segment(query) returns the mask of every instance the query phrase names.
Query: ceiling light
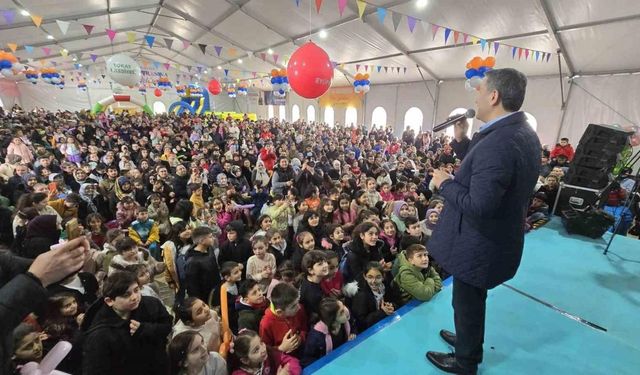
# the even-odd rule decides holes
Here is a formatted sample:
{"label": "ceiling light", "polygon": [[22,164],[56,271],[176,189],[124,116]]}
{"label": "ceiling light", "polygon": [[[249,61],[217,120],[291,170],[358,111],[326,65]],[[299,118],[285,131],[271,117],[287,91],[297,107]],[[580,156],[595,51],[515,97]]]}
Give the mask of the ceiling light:
{"label": "ceiling light", "polygon": [[272,55],[274,52],[270,47],[267,52],[269,55]]}
{"label": "ceiling light", "polygon": [[428,2],[428,0],[417,0],[416,5],[417,8],[423,8],[427,6]]}
{"label": "ceiling light", "polygon": [[52,40],[55,38],[51,35],[47,35],[47,39]]}
{"label": "ceiling light", "polygon": [[242,62],[242,59],[238,59],[237,62],[240,64],[242,64],[243,60]]}
{"label": "ceiling light", "polygon": [[319,37],[323,39],[327,38],[328,34],[326,30],[321,30],[319,33]]}
{"label": "ceiling light", "polygon": [[217,69],[220,70],[223,68],[221,66],[217,66]]}

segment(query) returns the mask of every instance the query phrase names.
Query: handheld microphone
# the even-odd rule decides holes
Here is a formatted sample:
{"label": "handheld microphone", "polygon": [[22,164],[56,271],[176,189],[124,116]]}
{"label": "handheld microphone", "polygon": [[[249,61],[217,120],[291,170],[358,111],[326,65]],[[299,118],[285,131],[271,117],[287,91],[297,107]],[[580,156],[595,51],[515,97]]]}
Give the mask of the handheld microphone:
{"label": "handheld microphone", "polygon": [[471,118],[475,117],[476,112],[472,109],[468,109],[465,113],[458,115],[447,120],[435,126],[434,127],[432,131],[434,133],[441,131],[461,120],[467,118]]}

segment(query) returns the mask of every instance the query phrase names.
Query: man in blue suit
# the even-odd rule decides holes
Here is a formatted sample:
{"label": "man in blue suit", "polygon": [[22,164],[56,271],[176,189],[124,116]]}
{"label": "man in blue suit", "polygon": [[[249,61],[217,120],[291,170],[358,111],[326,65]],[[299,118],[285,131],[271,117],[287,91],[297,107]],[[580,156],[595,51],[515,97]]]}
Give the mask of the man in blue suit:
{"label": "man in blue suit", "polygon": [[456,334],[442,329],[440,336],[455,348],[455,354],[428,352],[427,357],[434,365],[445,372],[461,374],[476,374],[478,365],[482,362],[487,291],[512,278],[516,273],[522,254],[527,207],[538,177],[541,145],[536,134],[526,121],[525,113],[519,111],[524,100],[527,80],[523,74],[513,69],[495,69],[487,73],[476,93],[476,117],[485,123],[475,135],[465,158],[454,178],[441,170],[434,171],[433,182],[445,199],[445,208],[429,242],[429,252],[440,265],[453,276],[453,295],[452,299]]}

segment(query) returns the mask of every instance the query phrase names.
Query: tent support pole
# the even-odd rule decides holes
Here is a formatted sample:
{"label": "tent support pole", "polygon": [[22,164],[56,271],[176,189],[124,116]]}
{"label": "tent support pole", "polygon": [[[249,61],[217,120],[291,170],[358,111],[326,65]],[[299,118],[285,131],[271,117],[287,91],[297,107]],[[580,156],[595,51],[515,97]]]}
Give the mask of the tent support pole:
{"label": "tent support pole", "polygon": [[438,82],[436,82],[436,87],[434,105],[433,109],[432,124],[431,129],[432,131],[436,123],[438,107],[439,103],[440,89],[441,84]]}

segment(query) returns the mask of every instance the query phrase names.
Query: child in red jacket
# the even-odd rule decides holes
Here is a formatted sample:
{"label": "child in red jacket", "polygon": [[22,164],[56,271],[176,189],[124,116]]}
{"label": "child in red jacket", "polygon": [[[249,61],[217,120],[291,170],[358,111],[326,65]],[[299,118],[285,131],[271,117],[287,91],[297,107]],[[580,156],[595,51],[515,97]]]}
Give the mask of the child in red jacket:
{"label": "child in red jacket", "polygon": [[274,287],[271,296],[271,303],[260,323],[259,333],[262,340],[267,346],[276,347],[279,351],[299,357],[302,351],[297,349],[304,347],[304,343],[308,329],[307,316],[303,307],[300,303],[299,291],[294,287],[285,283],[280,283]]}
{"label": "child in red jacket", "polygon": [[568,161],[571,162],[574,156],[574,150],[570,143],[568,138],[561,138],[560,143],[556,144],[553,150],[551,151],[550,156],[552,159],[556,159],[560,154],[566,156]]}

